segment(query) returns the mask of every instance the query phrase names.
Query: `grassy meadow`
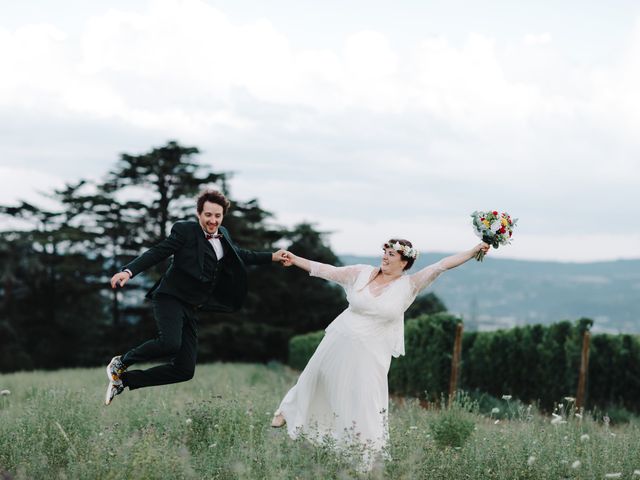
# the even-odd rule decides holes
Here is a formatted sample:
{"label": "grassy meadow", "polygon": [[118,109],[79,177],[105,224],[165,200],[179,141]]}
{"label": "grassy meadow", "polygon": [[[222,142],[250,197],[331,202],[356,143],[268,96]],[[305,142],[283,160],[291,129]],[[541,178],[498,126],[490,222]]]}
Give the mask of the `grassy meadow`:
{"label": "grassy meadow", "polygon": [[315,447],[302,439],[291,441],[284,430],[269,427],[271,414],[288,388],[295,382],[296,373],[280,365],[214,364],[198,366],[194,380],[182,384],[123,392],[108,408],[102,403],[107,380],[103,368],[8,374],[0,376],[0,389],[12,392],[0,396],[0,478],[17,479],[338,479],[361,478],[416,479],[596,479],[613,478],[640,479],[640,426],[636,420],[622,425],[609,424],[586,413],[579,419],[566,401],[556,417],[547,417],[507,400],[498,412],[483,415],[460,406],[449,411],[425,410],[415,401],[393,401],[390,407],[391,460],[366,474],[359,473],[348,457],[334,453],[330,447]]}

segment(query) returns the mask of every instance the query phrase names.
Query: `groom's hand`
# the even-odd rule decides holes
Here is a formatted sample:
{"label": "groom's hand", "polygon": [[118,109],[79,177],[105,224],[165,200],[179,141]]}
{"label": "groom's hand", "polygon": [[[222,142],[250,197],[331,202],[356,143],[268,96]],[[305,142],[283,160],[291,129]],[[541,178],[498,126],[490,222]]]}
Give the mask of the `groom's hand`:
{"label": "groom's hand", "polygon": [[123,272],[119,272],[112,276],[110,283],[111,283],[111,287],[114,289],[118,286],[123,287],[131,277],[129,273],[124,271]]}
{"label": "groom's hand", "polygon": [[289,265],[285,265],[286,259],[286,254],[289,253],[285,250],[281,249],[272,254],[272,261],[274,262],[278,262],[285,266]]}

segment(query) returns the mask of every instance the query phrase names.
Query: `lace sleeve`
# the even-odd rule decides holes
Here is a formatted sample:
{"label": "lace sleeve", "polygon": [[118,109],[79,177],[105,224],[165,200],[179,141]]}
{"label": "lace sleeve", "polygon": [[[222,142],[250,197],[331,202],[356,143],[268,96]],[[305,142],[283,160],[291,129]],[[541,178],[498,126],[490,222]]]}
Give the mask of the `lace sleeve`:
{"label": "lace sleeve", "polygon": [[422,290],[426,288],[434,282],[440,274],[447,270],[447,268],[442,260],[438,262],[428,266],[409,276],[414,296],[418,294]]}
{"label": "lace sleeve", "polygon": [[345,286],[353,284],[357,278],[361,270],[361,266],[357,265],[340,267],[336,267],[331,265],[313,261],[310,261],[310,268],[309,275],[325,279],[339,284]]}

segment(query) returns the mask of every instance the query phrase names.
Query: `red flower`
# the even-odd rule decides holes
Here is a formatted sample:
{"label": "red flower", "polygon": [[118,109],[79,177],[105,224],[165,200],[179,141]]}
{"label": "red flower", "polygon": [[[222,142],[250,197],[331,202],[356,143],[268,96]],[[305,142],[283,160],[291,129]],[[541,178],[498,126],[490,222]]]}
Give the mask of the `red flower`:
{"label": "red flower", "polygon": [[479,219],[482,221],[483,221],[486,219],[483,217]]}
{"label": "red flower", "polygon": [[500,228],[499,233],[503,234],[506,233],[506,230],[504,226]]}
{"label": "red flower", "polygon": [[494,211],[492,212],[494,216],[497,216],[498,214],[498,212],[496,211]]}
{"label": "red flower", "polygon": [[510,231],[509,233],[509,237],[511,237],[512,236],[512,232]]}

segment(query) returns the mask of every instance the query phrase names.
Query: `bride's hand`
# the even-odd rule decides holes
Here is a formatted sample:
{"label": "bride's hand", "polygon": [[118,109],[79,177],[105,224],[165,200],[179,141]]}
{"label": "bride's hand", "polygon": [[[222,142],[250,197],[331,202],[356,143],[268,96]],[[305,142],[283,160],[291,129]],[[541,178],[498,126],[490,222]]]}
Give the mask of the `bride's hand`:
{"label": "bride's hand", "polygon": [[282,256],[281,264],[286,267],[292,266],[295,258],[295,255],[288,251],[285,251]]}
{"label": "bride's hand", "polygon": [[484,254],[487,254],[490,248],[490,245],[484,242],[482,242],[475,246],[475,253],[478,253],[483,250]]}

